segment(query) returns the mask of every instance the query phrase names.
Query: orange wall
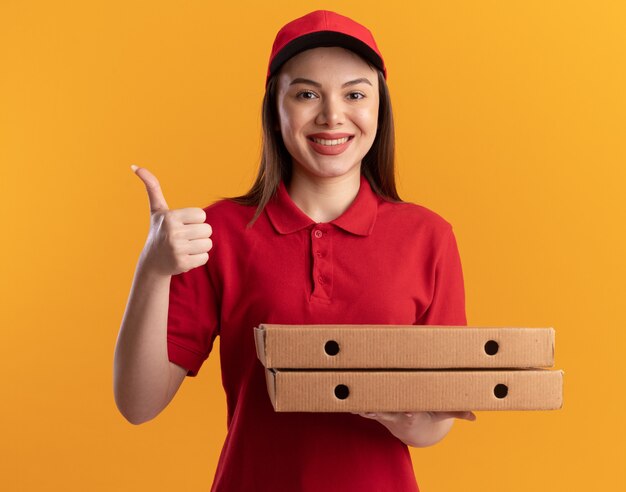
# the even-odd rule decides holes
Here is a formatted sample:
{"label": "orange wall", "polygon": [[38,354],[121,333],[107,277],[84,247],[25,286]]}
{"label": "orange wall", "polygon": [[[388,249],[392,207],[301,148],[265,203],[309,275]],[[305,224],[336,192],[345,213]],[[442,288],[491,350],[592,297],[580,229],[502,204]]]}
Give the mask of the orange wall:
{"label": "orange wall", "polygon": [[469,325],[555,327],[557,368],[565,370],[564,408],[545,412],[477,412],[477,422],[457,421],[450,434],[434,447],[412,450],[418,483],[424,491],[541,491],[626,490],[624,467],[624,370],[626,246],[625,218],[626,4],[616,1],[487,1],[417,2],[368,0],[325,2],[163,2],[39,2],[6,0],[0,3],[0,202],[2,290],[0,359],[4,376],[0,426],[0,474],[5,490],[41,491],[209,490],[226,430],[225,402],[219,372],[219,340],[197,379],[187,379],[172,404],[154,420],[138,427],[127,423],[116,409],[112,389],[113,352],[136,262],[149,230],[149,211],[145,188],[129,167],[133,162],[157,174],[171,208],[203,207],[220,197],[246,192],[256,172],[259,151],[260,109],[266,65],[274,33],[284,22],[317,8],[330,8],[355,18],[372,29],[389,66],[389,82],[396,119],[400,197],[432,208],[454,224],[465,273]]}

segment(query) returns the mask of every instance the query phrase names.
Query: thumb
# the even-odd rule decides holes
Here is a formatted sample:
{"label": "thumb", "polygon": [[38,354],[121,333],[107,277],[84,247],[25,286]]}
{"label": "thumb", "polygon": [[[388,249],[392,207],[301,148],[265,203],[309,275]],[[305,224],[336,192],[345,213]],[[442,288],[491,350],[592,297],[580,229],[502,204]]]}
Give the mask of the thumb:
{"label": "thumb", "polygon": [[135,173],[144,183],[148,194],[151,214],[158,211],[165,211],[170,209],[163,195],[158,179],[145,168],[142,168],[135,165],[131,165],[131,168]]}

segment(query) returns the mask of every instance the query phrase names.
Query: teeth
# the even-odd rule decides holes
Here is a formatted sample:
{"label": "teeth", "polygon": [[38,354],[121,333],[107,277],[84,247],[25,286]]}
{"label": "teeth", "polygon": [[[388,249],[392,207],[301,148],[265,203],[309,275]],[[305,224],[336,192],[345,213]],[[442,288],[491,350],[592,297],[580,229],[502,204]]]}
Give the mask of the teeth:
{"label": "teeth", "polygon": [[314,138],[313,139],[316,143],[328,146],[332,146],[342,144],[348,141],[350,137],[345,137],[343,138],[334,140],[330,140]]}

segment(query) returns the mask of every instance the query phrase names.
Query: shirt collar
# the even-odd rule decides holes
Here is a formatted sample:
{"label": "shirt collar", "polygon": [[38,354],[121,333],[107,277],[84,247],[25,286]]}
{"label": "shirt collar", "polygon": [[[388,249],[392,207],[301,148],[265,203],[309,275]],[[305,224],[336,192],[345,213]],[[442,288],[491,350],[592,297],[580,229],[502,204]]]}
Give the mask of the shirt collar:
{"label": "shirt collar", "polygon": [[[373,229],[376,220],[378,205],[378,198],[363,174],[361,174],[359,191],[353,202],[343,214],[329,223],[339,227],[350,233],[367,237]],[[316,223],[301,210],[293,201],[288,193],[283,180],[281,179],[277,191],[267,204],[265,209],[271,223],[279,234],[289,234],[310,226]]]}

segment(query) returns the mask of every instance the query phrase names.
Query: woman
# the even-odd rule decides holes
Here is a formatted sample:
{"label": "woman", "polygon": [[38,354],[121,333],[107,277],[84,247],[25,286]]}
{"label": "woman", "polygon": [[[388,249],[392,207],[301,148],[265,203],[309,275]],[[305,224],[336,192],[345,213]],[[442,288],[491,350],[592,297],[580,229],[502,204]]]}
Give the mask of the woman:
{"label": "woman", "polygon": [[421,206],[401,201],[395,191],[393,121],[383,59],[369,31],[351,19],[329,11],[315,11],[285,25],[278,33],[270,56],[263,107],[264,150],[258,177],[247,195],[218,201],[205,208],[169,210],[155,177],[142,167],[134,170],[147,186],[153,226],[140,260],[115,353],[115,393],[117,405],[129,421],[137,424],[155,417],[171,400],[186,376],[196,376],[219,334],[222,376],[228,407],[228,431],[211,490],[218,491],[418,491],[407,446],[428,446],[445,437],[455,418],[475,419],[472,412],[362,413],[276,413],[267,394],[263,368],[256,356],[252,329],[262,323],[305,324],[421,324],[466,325],[461,263],[451,225],[437,214]]}

